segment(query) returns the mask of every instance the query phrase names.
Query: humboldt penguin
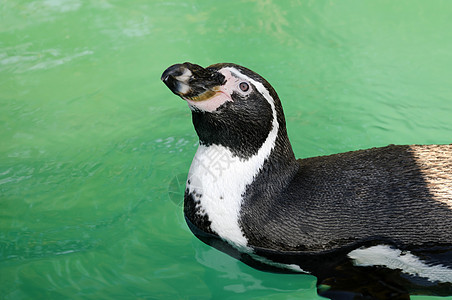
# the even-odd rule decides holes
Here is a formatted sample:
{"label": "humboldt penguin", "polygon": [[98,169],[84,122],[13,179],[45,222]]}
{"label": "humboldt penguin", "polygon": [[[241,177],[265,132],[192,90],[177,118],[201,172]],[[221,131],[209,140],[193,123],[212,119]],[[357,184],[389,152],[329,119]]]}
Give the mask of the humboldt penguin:
{"label": "humboldt penguin", "polygon": [[452,295],[452,145],[395,145],[324,156],[296,160],[287,134],[285,119],[280,99],[274,89],[263,77],[244,67],[229,63],[214,64],[206,68],[188,62],[174,65],[165,70],[161,78],[170,90],[187,102],[192,114],[192,121],[200,142],[188,173],[184,201],[184,214],[189,228],[202,241],[256,268],[276,272],[303,272],[317,276],[317,290],[319,295],[332,299],[409,299],[409,294]]}

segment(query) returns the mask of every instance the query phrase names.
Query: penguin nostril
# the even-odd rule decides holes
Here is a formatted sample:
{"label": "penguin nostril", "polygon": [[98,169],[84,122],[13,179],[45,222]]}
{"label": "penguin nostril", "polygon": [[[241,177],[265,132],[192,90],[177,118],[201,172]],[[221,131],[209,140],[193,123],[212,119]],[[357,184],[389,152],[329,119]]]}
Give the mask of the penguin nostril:
{"label": "penguin nostril", "polygon": [[161,80],[165,82],[169,80],[169,78],[175,78],[184,74],[188,69],[186,68],[181,64],[175,64],[166,69],[163,73],[161,77]]}

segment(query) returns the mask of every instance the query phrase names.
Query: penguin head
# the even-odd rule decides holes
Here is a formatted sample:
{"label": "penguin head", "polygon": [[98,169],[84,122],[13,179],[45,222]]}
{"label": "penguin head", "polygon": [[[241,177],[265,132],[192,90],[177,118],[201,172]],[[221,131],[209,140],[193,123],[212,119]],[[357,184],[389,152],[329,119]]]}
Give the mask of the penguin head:
{"label": "penguin head", "polygon": [[186,63],[173,65],[163,72],[161,79],[171,91],[187,102],[192,112],[193,123],[201,144],[208,145],[215,144],[227,147],[237,155],[244,158],[254,155],[260,148],[268,136],[271,130],[276,127],[285,131],[285,122],[280,101],[274,89],[266,80],[256,73],[244,67],[230,63],[215,64],[205,68],[198,65],[186,62]]}

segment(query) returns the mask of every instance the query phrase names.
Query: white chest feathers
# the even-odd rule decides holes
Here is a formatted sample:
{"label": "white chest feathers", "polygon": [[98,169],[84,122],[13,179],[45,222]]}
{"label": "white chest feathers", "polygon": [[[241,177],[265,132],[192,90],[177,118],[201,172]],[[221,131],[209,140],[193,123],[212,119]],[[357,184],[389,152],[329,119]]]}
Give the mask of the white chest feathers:
{"label": "white chest feathers", "polygon": [[246,187],[254,177],[256,170],[250,167],[246,161],[241,160],[224,147],[215,145],[207,146],[200,145],[196,153],[189,171],[187,183],[188,192],[193,195],[193,199],[196,201],[197,214],[206,215],[211,223],[211,229],[221,237],[237,247],[243,248],[247,246],[247,241],[239,225],[239,218],[242,201],[242,195],[245,191]]}
{"label": "white chest feathers", "polygon": [[247,186],[253,182],[254,178],[259,172],[263,165],[265,160],[270,154],[275,142],[277,133],[277,125],[272,130],[257,154],[245,160],[236,156],[228,149],[222,146],[216,145],[205,146],[200,144],[193,160],[188,176],[187,185],[188,192],[193,195],[198,214],[207,216],[211,224],[211,229],[222,238],[235,247],[245,251],[248,247],[248,242],[241,229],[239,222],[242,203]]}

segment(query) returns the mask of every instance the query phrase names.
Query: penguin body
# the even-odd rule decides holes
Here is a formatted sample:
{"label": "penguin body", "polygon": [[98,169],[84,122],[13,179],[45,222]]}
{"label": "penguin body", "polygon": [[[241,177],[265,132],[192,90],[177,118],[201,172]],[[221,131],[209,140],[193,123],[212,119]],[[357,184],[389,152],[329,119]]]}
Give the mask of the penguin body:
{"label": "penguin body", "polygon": [[[204,68],[188,63],[171,66],[163,73],[162,79],[173,92],[188,102],[192,112],[193,125],[201,141],[190,168],[185,194],[184,211],[190,229],[201,240],[259,269],[310,273],[318,277],[319,294],[334,299],[345,296],[375,299],[409,299],[409,293],[432,293],[440,295],[452,295],[452,145],[429,145],[391,146],[296,160],[287,135],[283,110],[277,94],[268,82],[256,73],[235,64],[219,64]],[[323,286],[331,287],[322,291]]]}
{"label": "penguin body", "polygon": [[[432,171],[428,167],[424,170],[418,164],[425,152],[440,157],[447,153],[452,153],[452,145],[441,146],[391,146],[298,160],[298,171],[292,179],[281,191],[273,192],[267,189],[265,182],[275,181],[279,175],[263,171],[255,179],[253,184],[249,186],[245,195],[241,213],[241,226],[252,245],[286,251],[324,251],[370,239],[385,241],[402,245],[422,245],[426,243],[445,244],[452,241],[452,198],[447,197],[452,191],[446,190],[440,195],[442,190],[434,191],[435,186],[429,181],[427,173]],[[447,167],[440,171],[449,181],[452,188],[452,160]],[[259,232],[252,229],[260,228]]]}

